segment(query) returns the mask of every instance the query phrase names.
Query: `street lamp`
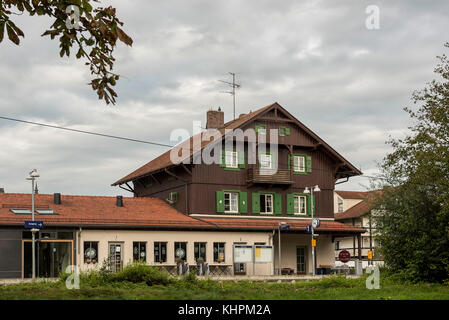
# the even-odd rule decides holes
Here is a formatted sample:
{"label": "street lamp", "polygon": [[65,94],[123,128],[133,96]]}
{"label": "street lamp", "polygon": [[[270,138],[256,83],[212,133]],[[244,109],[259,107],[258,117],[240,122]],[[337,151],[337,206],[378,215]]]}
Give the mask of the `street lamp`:
{"label": "street lamp", "polygon": [[311,222],[312,250],[312,266],[313,276],[314,276],[316,272],[315,271],[316,268],[315,263],[315,246],[313,245],[314,237],[314,218],[315,208],[313,196],[314,192],[319,192],[321,191],[318,185],[313,186],[315,187],[306,187],[304,191],[305,194],[310,194],[311,196],[310,198],[312,211],[311,214],[312,224]]}
{"label": "street lamp", "polygon": [[[32,221],[36,220],[35,219],[35,205],[34,201],[35,185],[35,179],[39,177],[40,177],[36,169],[33,169],[29,174],[29,176],[25,179],[33,181],[32,182]],[[35,276],[35,232],[39,230],[37,229],[31,229],[32,235],[32,277],[34,280]]]}

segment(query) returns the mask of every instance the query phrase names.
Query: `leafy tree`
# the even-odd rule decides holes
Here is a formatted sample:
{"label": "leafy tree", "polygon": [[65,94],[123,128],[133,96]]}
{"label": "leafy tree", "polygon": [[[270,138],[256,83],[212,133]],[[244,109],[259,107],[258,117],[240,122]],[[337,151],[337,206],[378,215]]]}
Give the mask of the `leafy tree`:
{"label": "leafy tree", "polygon": [[[378,238],[386,264],[394,271],[402,273],[412,280],[442,281],[449,278],[449,61],[446,55],[437,56],[439,62],[434,70],[439,79],[432,80],[423,90],[415,91],[412,98],[417,110],[410,108],[403,108],[414,121],[407,136],[401,139],[392,139],[388,142],[393,146],[394,151],[385,157],[381,166],[389,188],[385,188],[378,204],[383,213],[377,220]],[[444,47],[449,47],[447,42]]]}
{"label": "leafy tree", "polygon": [[75,52],[76,59],[85,59],[91,73],[94,77],[89,84],[97,94],[99,99],[104,99],[106,104],[115,103],[116,93],[112,88],[119,79],[119,75],[112,72],[115,59],[112,54],[118,39],[127,45],[132,46],[133,41],[120,27],[124,25],[116,16],[116,9],[110,6],[93,8],[91,2],[100,2],[96,0],[0,0],[0,43],[5,38],[5,31],[10,41],[17,45],[20,45],[20,37],[24,38],[24,33],[12,20],[13,15],[27,13],[31,16],[37,15],[52,17],[53,23],[41,36],[50,36],[51,39],[59,38],[60,56],[70,56],[71,51]]}

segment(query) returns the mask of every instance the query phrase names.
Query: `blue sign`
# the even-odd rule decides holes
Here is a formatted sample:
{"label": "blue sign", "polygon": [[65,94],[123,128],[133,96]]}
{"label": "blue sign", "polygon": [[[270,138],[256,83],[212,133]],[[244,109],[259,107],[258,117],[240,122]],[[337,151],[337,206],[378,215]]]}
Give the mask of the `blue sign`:
{"label": "blue sign", "polygon": [[290,225],[286,224],[287,225],[280,225],[280,229],[283,230],[290,230]]}
{"label": "blue sign", "polygon": [[306,232],[308,233],[312,233],[312,226],[310,225],[309,224],[306,228]]}
{"label": "blue sign", "polygon": [[43,221],[25,221],[25,223],[24,227],[28,229],[42,229],[44,226]]}

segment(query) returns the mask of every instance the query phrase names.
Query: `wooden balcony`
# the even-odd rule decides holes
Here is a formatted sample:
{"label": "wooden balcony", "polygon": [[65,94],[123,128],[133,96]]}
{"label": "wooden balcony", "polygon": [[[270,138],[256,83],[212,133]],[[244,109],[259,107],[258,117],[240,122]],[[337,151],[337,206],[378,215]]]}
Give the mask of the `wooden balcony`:
{"label": "wooden balcony", "polygon": [[247,182],[250,183],[276,184],[292,184],[293,182],[292,175],[292,171],[289,169],[279,169],[275,170],[269,169],[261,169],[257,167],[247,169]]}

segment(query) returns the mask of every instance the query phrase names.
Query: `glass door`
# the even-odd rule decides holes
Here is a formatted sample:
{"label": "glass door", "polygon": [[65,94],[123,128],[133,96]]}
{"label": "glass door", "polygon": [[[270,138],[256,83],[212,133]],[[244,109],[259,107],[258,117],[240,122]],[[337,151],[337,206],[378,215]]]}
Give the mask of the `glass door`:
{"label": "glass door", "polygon": [[297,274],[305,274],[306,272],[306,267],[305,250],[306,252],[305,247],[297,247],[296,250],[297,269]]}
{"label": "glass door", "polygon": [[114,272],[119,272],[122,268],[122,244],[120,243],[110,243],[109,246],[109,262],[110,270]]}

